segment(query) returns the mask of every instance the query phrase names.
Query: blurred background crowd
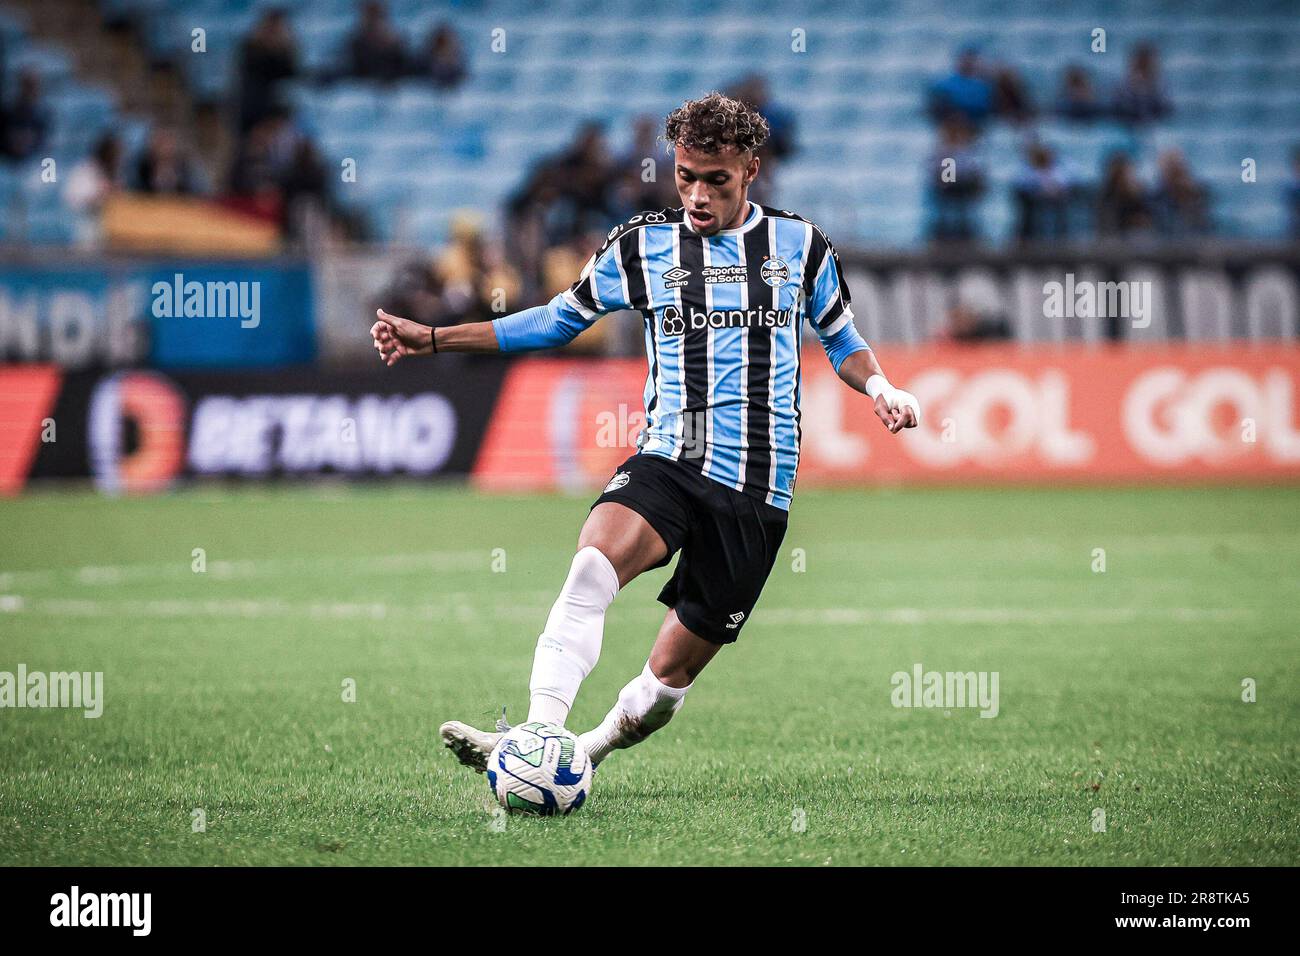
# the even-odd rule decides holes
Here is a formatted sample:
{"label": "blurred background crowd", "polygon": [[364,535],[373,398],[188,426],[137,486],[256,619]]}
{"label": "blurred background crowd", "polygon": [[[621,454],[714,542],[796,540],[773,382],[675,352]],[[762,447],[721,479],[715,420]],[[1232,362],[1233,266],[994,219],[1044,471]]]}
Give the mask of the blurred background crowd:
{"label": "blurred background crowd", "polygon": [[[610,225],[641,209],[678,205],[660,133],[663,114],[685,98],[718,87],[757,105],[774,128],[754,198],[813,217],[844,248],[908,250],[930,246],[1012,247],[1042,242],[1168,244],[1209,239],[1300,243],[1300,40],[1274,25],[1289,3],[1149,2],[1136,20],[1118,0],[1099,0],[1085,17],[1065,20],[1029,0],[975,0],[955,15],[914,0],[884,0],[864,14],[847,5],[819,18],[810,32],[781,3],[678,0],[653,10],[617,0],[599,17],[583,17],[576,1],[543,13],[526,3],[309,0],[36,0],[0,7],[0,148],[0,236],[11,253],[45,248],[177,250],[264,256],[352,244],[404,250],[381,296],[394,309],[433,324],[475,320],[542,300],[570,283]],[[226,224],[208,236],[195,222]],[[702,16],[715,29],[696,34]]]}

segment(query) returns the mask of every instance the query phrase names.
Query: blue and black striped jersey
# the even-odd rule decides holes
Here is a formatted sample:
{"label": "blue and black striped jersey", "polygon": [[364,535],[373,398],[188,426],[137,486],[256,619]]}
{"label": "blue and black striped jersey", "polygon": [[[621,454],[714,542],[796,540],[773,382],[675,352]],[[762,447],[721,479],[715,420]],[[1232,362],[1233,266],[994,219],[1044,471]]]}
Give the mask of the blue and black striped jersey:
{"label": "blue and black striped jersey", "polygon": [[854,328],[849,296],[835,251],[819,227],[791,212],[752,204],[743,225],[706,237],[695,232],[680,208],[642,213],[612,229],[575,284],[551,303],[567,322],[587,327],[603,314],[629,309],[642,313],[648,370],[644,391],[647,426],[641,438],[641,452],[676,460],[700,469],[704,475],[784,509],[789,507],[800,457],[800,331],[806,318],[826,345],[848,327],[853,339],[842,354],[866,347]]}

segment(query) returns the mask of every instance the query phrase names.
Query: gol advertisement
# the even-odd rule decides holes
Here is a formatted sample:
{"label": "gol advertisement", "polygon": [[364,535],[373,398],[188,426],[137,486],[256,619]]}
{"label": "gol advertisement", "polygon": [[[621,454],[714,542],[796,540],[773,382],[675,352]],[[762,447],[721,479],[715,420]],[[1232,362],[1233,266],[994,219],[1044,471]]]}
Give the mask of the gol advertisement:
{"label": "gol advertisement", "polygon": [[[1003,483],[1225,481],[1287,481],[1300,479],[1300,347],[1276,343],[1265,345],[1139,347],[989,346],[882,350],[881,359],[892,382],[915,393],[924,409],[921,427],[891,437],[875,418],[868,398],[847,388],[814,349],[805,354],[802,399],[803,444],[798,479],[800,485],[906,481]],[[642,360],[580,361],[535,359],[512,365],[473,471],[477,487],[494,490],[587,489],[600,486],[635,446],[644,418],[641,396],[647,368]]]}

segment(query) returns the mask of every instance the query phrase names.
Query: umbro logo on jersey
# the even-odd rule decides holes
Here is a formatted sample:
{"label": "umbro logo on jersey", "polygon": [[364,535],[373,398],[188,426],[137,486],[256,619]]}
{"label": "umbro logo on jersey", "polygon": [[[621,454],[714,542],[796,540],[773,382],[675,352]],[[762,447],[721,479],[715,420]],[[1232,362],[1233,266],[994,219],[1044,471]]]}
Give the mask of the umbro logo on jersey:
{"label": "umbro logo on jersey", "polygon": [[690,270],[679,267],[676,267],[662,274],[665,281],[665,287],[670,289],[682,287],[686,285],[688,279],[691,274]]}
{"label": "umbro logo on jersey", "polygon": [[730,622],[726,626],[727,629],[734,629],[738,628],[745,618],[745,614],[742,610],[741,612],[736,612],[729,615]]}

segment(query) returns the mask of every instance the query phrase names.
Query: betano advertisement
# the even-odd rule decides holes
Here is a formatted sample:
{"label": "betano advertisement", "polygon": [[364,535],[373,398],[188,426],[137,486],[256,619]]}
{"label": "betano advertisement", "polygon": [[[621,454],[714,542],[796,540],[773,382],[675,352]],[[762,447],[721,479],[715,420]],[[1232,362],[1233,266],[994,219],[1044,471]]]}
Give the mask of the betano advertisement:
{"label": "betano advertisement", "polygon": [[[153,370],[69,373],[42,364],[0,367],[0,492],[15,494],[32,478],[89,477],[106,493],[154,493],[185,479],[429,478],[468,475],[481,490],[585,492],[603,485],[618,463],[634,451],[643,416],[644,361],[446,356],[433,361],[345,373],[312,371],[171,373]],[[842,385],[814,347],[804,363],[801,485],[928,482],[1047,483],[1051,482],[1300,481],[1300,347],[1277,345],[1209,347],[957,347],[883,350],[889,377],[918,395],[924,411],[922,427],[892,437],[876,422],[867,399]]]}
{"label": "betano advertisement", "polygon": [[416,479],[469,474],[507,364],[504,360],[460,361],[454,358],[434,377],[427,363],[370,372],[335,373],[301,370],[171,373],[141,369],[99,373],[66,373],[53,366],[0,366],[0,493],[16,494],[31,479],[89,477],[105,493],[147,493],[166,490],[182,479],[227,479],[236,480],[403,477]]}

